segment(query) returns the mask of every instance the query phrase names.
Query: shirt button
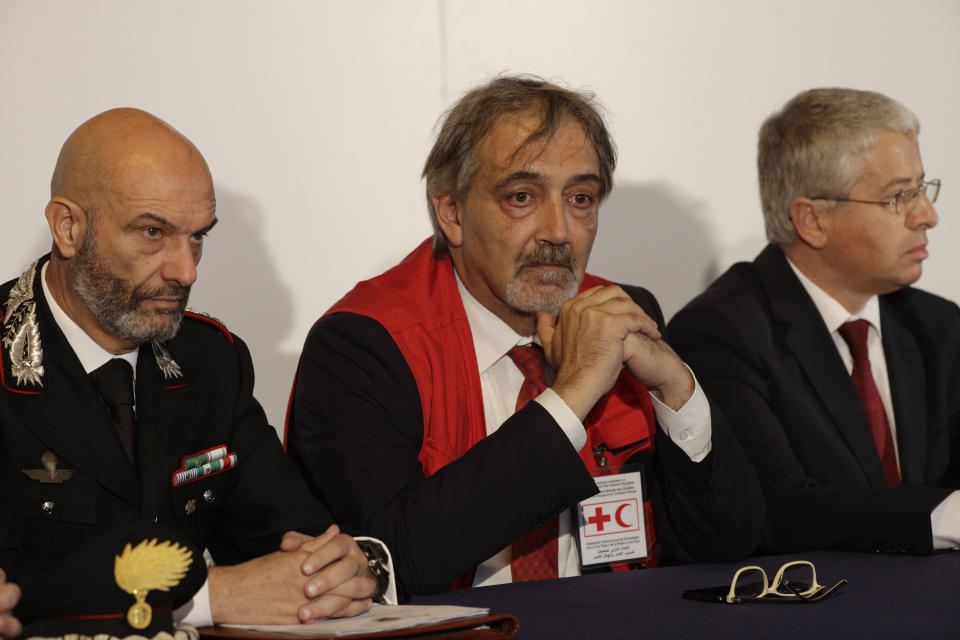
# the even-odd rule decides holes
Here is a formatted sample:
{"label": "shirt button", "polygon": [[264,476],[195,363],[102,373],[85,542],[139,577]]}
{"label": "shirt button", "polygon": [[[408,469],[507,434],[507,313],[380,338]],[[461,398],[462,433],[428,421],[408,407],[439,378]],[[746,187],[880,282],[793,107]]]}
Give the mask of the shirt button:
{"label": "shirt button", "polygon": [[40,507],[43,514],[48,515],[52,514],[54,510],[55,504],[53,501],[44,501]]}
{"label": "shirt button", "polygon": [[204,501],[209,504],[214,502],[215,498],[214,490],[208,489],[202,495]]}
{"label": "shirt button", "polygon": [[689,437],[689,432],[685,431],[684,431],[680,433],[679,438],[682,441],[686,441]]}

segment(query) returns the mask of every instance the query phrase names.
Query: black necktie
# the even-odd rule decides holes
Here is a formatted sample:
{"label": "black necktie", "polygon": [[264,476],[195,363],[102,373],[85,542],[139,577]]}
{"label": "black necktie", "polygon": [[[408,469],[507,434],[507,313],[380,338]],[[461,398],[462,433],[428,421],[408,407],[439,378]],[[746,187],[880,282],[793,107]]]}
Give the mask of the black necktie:
{"label": "black necktie", "polygon": [[124,447],[131,462],[134,462],[135,415],[134,410],[133,371],[130,363],[121,358],[114,358],[89,374],[109,409],[116,433]]}

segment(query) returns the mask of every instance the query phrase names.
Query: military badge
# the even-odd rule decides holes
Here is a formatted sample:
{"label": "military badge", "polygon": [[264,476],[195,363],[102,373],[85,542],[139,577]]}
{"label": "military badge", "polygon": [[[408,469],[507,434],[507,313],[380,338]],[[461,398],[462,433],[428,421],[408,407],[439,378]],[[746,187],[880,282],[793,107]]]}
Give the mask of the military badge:
{"label": "military badge", "polygon": [[219,446],[184,457],[180,468],[175,471],[171,479],[172,485],[175,487],[236,467],[239,458],[235,452],[229,452],[226,445]]}
{"label": "military badge", "polygon": [[157,539],[144,540],[134,547],[127,543],[122,553],[115,557],[114,574],[116,584],[124,591],[134,596],[136,601],[127,612],[127,621],[134,629],[144,629],[149,626],[152,618],[152,609],[145,599],[151,590],[167,591],[171,588],[177,586],[189,570],[193,552],[178,544],[167,541],[158,544]]}
{"label": "military badge", "polygon": [[157,365],[163,374],[166,380],[178,378],[182,377],[182,370],[178,364],[172,357],[168,349],[160,342],[154,341],[151,344]]}
{"label": "military badge", "polygon": [[43,452],[41,456],[41,463],[44,469],[24,469],[22,472],[32,479],[42,483],[60,483],[71,478],[73,474],[72,470],[57,469],[57,457],[53,452],[48,450]]}
{"label": "military badge", "polygon": [[42,388],[44,371],[43,362],[43,353],[36,313],[36,302],[33,296],[34,280],[39,260],[35,261],[20,277],[10,292],[5,306],[2,330],[2,346],[9,349],[10,370],[18,385],[32,384]]}

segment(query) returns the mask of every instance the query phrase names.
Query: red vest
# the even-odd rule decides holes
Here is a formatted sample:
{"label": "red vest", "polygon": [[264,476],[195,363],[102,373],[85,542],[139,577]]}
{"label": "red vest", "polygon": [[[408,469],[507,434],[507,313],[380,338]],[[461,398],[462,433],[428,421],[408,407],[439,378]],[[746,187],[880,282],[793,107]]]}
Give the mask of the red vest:
{"label": "red vest", "polygon": [[[373,318],[388,331],[409,365],[418,386],[424,426],[423,443],[418,457],[427,478],[463,454],[486,435],[479,371],[468,321],[456,283],[450,257],[435,258],[427,239],[399,264],[381,275],[360,283],[326,313],[348,312]],[[585,420],[588,443],[579,453],[587,467],[596,467],[594,450],[602,446],[607,460],[606,470],[615,471],[631,456],[643,449],[653,453],[655,421],[652,405],[647,390],[627,372],[622,371],[614,387],[598,401]],[[648,545],[652,550],[655,540],[652,511],[648,499],[645,504]],[[582,289],[611,283],[587,274]]]}

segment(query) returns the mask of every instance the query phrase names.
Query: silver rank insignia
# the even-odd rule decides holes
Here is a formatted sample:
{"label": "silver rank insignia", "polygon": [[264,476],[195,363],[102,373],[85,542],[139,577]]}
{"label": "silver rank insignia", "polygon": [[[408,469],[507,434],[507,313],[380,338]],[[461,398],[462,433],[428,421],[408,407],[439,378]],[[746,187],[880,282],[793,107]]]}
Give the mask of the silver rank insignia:
{"label": "silver rank insignia", "polygon": [[42,379],[44,374],[43,353],[36,314],[36,302],[33,297],[34,280],[39,260],[33,263],[20,277],[12,289],[6,302],[2,332],[2,346],[9,349],[9,358],[11,365],[11,373],[16,379],[18,385],[30,385],[43,386]]}
{"label": "silver rank insignia", "polygon": [[169,380],[182,377],[182,371],[179,365],[172,357],[168,349],[161,342],[153,341],[152,347],[157,365],[163,374],[165,379]]}

